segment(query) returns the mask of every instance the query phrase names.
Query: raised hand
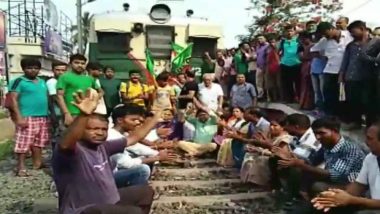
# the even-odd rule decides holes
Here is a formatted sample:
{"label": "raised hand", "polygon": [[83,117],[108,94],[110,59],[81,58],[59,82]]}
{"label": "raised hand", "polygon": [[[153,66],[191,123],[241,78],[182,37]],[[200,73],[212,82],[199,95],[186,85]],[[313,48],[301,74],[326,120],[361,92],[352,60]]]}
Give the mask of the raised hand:
{"label": "raised hand", "polygon": [[99,96],[97,92],[93,89],[87,89],[85,96],[83,92],[79,90],[75,93],[74,92],[74,97],[75,101],[71,103],[78,108],[83,114],[88,115],[92,114],[95,110],[98,104],[99,98]]}

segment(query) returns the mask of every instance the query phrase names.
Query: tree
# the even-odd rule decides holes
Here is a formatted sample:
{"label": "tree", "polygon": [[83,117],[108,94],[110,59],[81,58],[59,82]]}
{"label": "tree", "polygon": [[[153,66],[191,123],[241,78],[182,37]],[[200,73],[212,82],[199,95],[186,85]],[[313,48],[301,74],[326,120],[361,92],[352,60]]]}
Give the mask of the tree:
{"label": "tree", "polygon": [[342,3],[338,0],[251,0],[251,6],[246,9],[252,13],[252,23],[247,26],[248,31],[248,35],[240,35],[237,37],[241,40],[246,39],[258,34],[278,34],[286,23],[295,25],[309,21],[313,19],[317,21],[322,20],[331,20],[334,12],[338,10],[342,9]]}
{"label": "tree", "polygon": [[[89,12],[85,12],[82,17],[82,29],[83,47],[83,53],[86,53],[86,50],[88,42],[91,21],[93,17],[93,14],[89,15],[91,14]],[[77,25],[74,25],[71,27],[72,37],[71,39],[73,44],[75,47],[78,47],[78,34],[79,34]]]}

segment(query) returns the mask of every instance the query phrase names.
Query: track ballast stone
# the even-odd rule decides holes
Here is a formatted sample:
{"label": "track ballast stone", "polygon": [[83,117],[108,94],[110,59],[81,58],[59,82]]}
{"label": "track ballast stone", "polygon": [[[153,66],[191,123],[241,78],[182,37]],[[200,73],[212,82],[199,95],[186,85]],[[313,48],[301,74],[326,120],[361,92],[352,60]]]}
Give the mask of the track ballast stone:
{"label": "track ballast stone", "polygon": [[[218,166],[210,167],[216,162],[209,159],[206,161],[193,161],[192,168],[185,168],[181,166],[160,167],[153,179],[152,185],[154,186],[159,197],[153,204],[152,214],[165,214],[169,213],[174,214],[246,214],[254,213],[260,214],[279,213],[279,208],[275,206],[274,199],[270,197],[270,193],[265,191],[261,188],[252,184],[244,184],[239,179],[239,171],[235,169],[218,167]],[[201,167],[197,166],[198,163],[202,165]]]}

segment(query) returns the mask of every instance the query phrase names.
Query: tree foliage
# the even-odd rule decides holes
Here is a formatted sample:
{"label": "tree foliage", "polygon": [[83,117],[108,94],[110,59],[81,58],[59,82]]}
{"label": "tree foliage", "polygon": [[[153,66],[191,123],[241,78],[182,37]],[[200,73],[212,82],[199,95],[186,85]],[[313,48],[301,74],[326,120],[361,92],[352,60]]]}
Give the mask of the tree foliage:
{"label": "tree foliage", "polygon": [[[83,53],[86,53],[86,49],[87,47],[90,30],[90,26],[92,18],[93,18],[93,14],[88,13],[90,12],[85,12],[82,17],[82,27],[83,49]],[[77,25],[73,25],[71,28],[72,33],[72,37],[71,39],[74,46],[74,47],[78,47],[78,34],[79,34]]]}
{"label": "tree foliage", "polygon": [[281,31],[282,27],[286,24],[290,24],[297,25],[314,19],[315,21],[324,20],[331,20],[334,12],[342,8],[342,3],[338,0],[251,0],[250,5],[247,9],[252,15],[252,22],[247,26],[248,32],[246,35],[239,35],[238,37],[240,41],[258,34],[275,34]]}

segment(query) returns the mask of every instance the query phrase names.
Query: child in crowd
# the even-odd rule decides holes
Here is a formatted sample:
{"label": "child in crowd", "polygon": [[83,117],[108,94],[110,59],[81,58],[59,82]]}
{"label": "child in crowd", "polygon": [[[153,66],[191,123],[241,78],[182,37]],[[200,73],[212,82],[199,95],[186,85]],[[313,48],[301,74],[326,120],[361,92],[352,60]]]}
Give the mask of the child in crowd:
{"label": "child in crowd", "polygon": [[156,78],[157,86],[155,91],[153,94],[153,102],[152,111],[161,111],[167,109],[175,109],[175,92],[173,88],[169,85],[168,80],[169,82],[170,73],[168,72],[161,72]]}

